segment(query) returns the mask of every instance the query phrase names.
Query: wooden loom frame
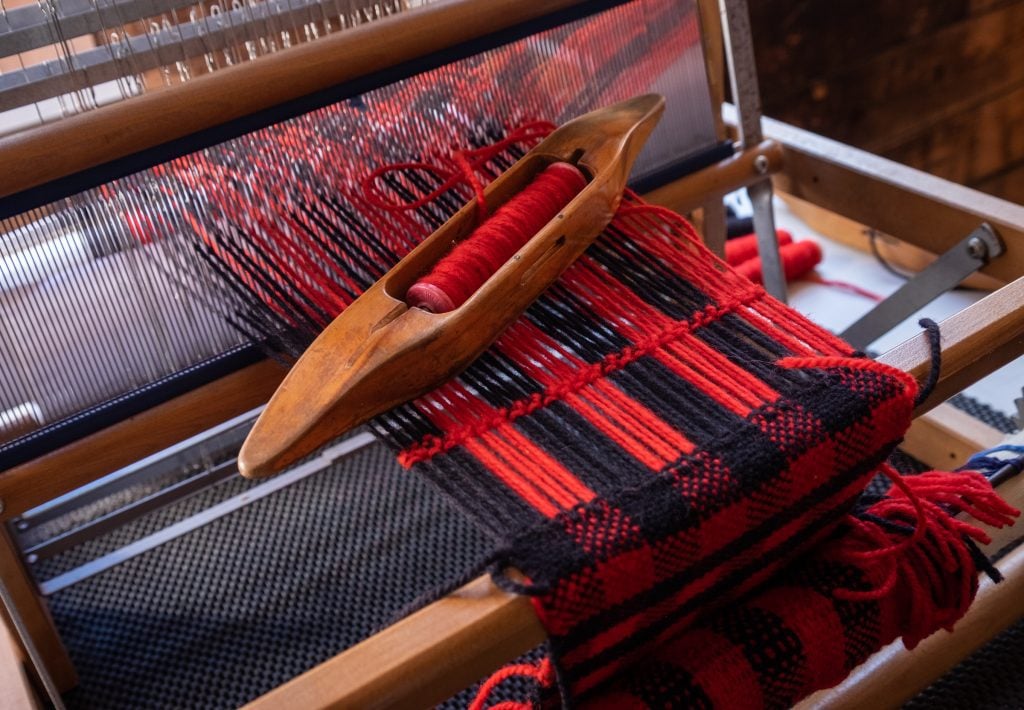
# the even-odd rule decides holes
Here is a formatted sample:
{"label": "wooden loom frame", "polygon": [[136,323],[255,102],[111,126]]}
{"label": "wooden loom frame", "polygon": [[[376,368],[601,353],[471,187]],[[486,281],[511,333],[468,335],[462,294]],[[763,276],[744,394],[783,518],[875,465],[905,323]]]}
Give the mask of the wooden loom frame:
{"label": "wooden loom frame", "polygon": [[[724,193],[763,178],[755,158],[764,155],[777,190],[939,254],[984,220],[996,227],[1006,243],[1006,252],[982,271],[1010,284],[943,323],[944,376],[932,398],[922,408],[909,438],[927,453],[943,435],[935,464],[948,466],[947,451],[974,451],[993,442],[948,435],[948,409],[939,416],[924,414],[933,405],[1024,352],[1024,209],[766,118],[763,128],[768,141],[710,168],[654,191],[647,198],[683,212],[714,203]],[[218,124],[491,33],[583,1],[461,0],[396,16],[160,92],[0,140],[0,196],[18,192]],[[527,600],[503,594],[482,578],[252,703],[253,707],[416,706],[443,699],[543,639],[543,633]],[[0,523],[50,499],[264,402],[284,374],[275,364],[261,362],[38,459],[0,473]],[[913,654],[889,654],[890,663],[916,669],[913,681],[900,689],[910,695],[1024,612],[1024,563],[1019,550],[1005,562],[1008,581],[998,588],[985,586],[964,627],[972,630],[969,640],[932,638]],[[75,684],[74,669],[5,527],[0,525],[0,574],[11,591],[20,614],[56,685],[65,690]],[[716,105],[722,98],[722,36],[717,9],[710,0],[700,0],[709,75]],[[882,358],[919,376],[928,365],[924,336],[911,339]],[[841,688],[856,687],[862,701],[897,666],[885,665],[868,676],[858,673],[829,698],[835,708],[852,699]],[[932,646],[941,647],[941,661],[913,662]],[[1024,487],[1012,481],[1005,492],[1020,506]],[[888,688],[883,700],[892,705],[904,697]],[[187,95],[191,102],[185,116],[181,99]],[[71,147],[58,155],[51,145]],[[709,218],[705,228],[721,227]],[[348,62],[332,61],[343,53]],[[986,623],[970,622],[980,614]]]}

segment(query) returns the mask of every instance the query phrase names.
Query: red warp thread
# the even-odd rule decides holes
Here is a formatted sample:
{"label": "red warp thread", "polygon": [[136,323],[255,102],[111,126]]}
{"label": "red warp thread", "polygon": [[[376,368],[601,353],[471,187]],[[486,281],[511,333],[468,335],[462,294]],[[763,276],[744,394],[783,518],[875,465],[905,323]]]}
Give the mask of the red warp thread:
{"label": "red warp thread", "polygon": [[[385,211],[394,212],[413,210],[425,206],[456,186],[463,183],[470,185],[474,192],[480,219],[486,217],[487,209],[483,192],[483,184],[477,174],[486,171],[488,162],[512,146],[521,143],[530,143],[545,137],[554,129],[554,125],[544,120],[522,125],[510,131],[507,137],[495,143],[476,149],[457,151],[451,156],[458,170],[447,170],[439,166],[423,162],[408,162],[379,166],[363,179],[363,188],[366,199],[370,204]],[[397,180],[405,170],[420,170],[435,174],[442,181],[439,187],[417,199],[409,202],[395,202],[388,199],[381,190],[378,181],[389,173]]]}
{"label": "red warp thread", "polygon": [[[790,281],[798,279],[814,269],[822,261],[822,252],[817,243],[809,240],[780,245],[779,253],[782,263],[785,280]],[[756,283],[762,283],[763,278],[761,258],[755,258],[736,265],[734,270]]]}
{"label": "red warp thread", "polygon": [[569,203],[586,186],[586,179],[579,169],[567,163],[554,163],[543,170],[524,190],[513,197],[484,222],[466,239],[455,246],[450,253],[438,262],[429,274],[417,281],[407,292],[406,301],[412,307],[419,307],[435,313],[447,312],[459,307],[491,276]]}
{"label": "red warp thread", "polygon": [[[756,233],[747,235],[728,240],[725,245],[725,261],[732,266],[736,266],[744,262],[758,257],[759,251]],[[792,235],[788,230],[778,229],[775,234],[780,247],[794,242]]]}

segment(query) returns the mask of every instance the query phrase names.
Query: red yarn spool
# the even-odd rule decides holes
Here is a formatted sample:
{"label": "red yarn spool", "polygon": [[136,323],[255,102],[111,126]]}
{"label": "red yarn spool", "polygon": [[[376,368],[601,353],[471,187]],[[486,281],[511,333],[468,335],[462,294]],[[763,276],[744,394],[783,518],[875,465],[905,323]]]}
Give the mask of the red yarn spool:
{"label": "red yarn spool", "polygon": [[[809,240],[782,245],[779,250],[786,281],[797,280],[815,268],[822,261],[822,251],[817,243]],[[763,278],[761,260],[755,257],[735,266],[736,271],[757,283],[761,283]]]}
{"label": "red yarn spool", "polygon": [[[751,234],[728,240],[725,245],[725,260],[729,265],[736,266],[750,259],[756,258],[759,254],[756,234]],[[791,233],[786,230],[778,229],[776,234],[779,247],[792,243],[793,239]]]}
{"label": "red yarn spool", "polygon": [[587,184],[586,178],[579,169],[568,163],[554,163],[543,169],[524,190],[513,197],[484,222],[466,239],[458,244],[423,277],[410,287],[406,295],[406,301],[410,307],[418,307],[436,313],[448,312],[462,305],[476,290],[570,202]]}

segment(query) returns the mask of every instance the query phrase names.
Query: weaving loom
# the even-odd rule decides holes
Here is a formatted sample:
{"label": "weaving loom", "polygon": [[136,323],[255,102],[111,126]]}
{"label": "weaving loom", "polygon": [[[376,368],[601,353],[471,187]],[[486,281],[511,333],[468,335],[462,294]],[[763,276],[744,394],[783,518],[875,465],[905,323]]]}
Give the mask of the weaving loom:
{"label": "weaving loom", "polygon": [[[285,372],[272,358],[291,363],[350,304],[466,203],[481,205],[484,192],[558,124],[652,90],[665,96],[665,115],[636,161],[620,210],[594,244],[459,377],[370,421],[374,435],[460,509],[479,532],[461,532],[460,565],[424,579],[404,603],[419,610],[367,639],[351,638],[267,686],[222,702],[267,707],[352,707],[555,701],[613,706],[786,706],[838,682],[876,650],[901,636],[910,646],[960,619],[977,593],[979,612],[1013,617],[976,572],[998,573],[986,557],[1014,538],[1012,527],[990,540],[954,514],[991,526],[1011,526],[1014,513],[978,474],[900,476],[884,463],[912,419],[1021,353],[1024,211],[768,120],[764,141],[744,3],[665,0],[524,3],[462,0],[447,3],[248,3],[212,14],[141,3],[4,12],[0,33],[13,55],[60,36],[57,59],[0,76],[0,111],[10,109],[0,150],[5,375],[0,400],[0,562],[5,606],[37,681],[57,704],[76,676],[42,599],[118,564],[116,549],[72,570],[60,557],[93,534],[233,477],[238,443]],[[873,362],[770,296],[785,296],[772,216],[772,186],[941,254],[987,223],[997,235],[973,267],[1011,284],[941,325],[941,369],[935,328]],[[724,242],[723,194],[744,186],[750,191],[764,272],[765,290],[716,261]],[[373,440],[362,431],[250,491],[261,499]],[[720,120],[723,37],[736,101],[735,145]],[[998,564],[1009,588],[1024,581],[1015,551]],[[886,494],[861,495],[880,471],[896,484]],[[501,589],[483,577],[429,605],[427,601],[488,569]],[[401,605],[379,610],[366,632],[394,620]],[[701,235],[676,213],[701,210]],[[1020,505],[1018,480],[999,488],[1010,503]],[[527,652],[468,696],[457,694]],[[953,651],[961,657],[985,638],[973,637]],[[77,35],[105,38],[73,51]]]}

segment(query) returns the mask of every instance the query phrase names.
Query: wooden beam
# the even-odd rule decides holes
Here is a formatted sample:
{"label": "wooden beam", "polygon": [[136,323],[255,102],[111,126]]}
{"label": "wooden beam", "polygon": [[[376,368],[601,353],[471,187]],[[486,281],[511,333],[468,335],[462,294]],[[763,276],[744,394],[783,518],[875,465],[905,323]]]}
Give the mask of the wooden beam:
{"label": "wooden beam", "polygon": [[263,361],[180,396],[46,455],[0,473],[0,523],[38,505],[265,403],[284,377],[285,369],[274,361]]}
{"label": "wooden beam", "polygon": [[900,446],[901,450],[938,471],[954,469],[964,464],[971,455],[999,444],[1003,437],[1001,432],[949,404],[944,403],[915,419]]}
{"label": "wooden beam", "polygon": [[1024,208],[786,124],[765,118],[764,136],[784,144],[783,170],[773,178],[777,189],[935,253],[942,253],[963,239],[982,222],[989,222],[998,232],[1006,245],[1006,252],[983,268],[982,272],[1007,282],[1024,275]]}
{"label": "wooden beam", "polygon": [[[712,199],[720,200],[724,195],[763,179],[765,174],[773,174],[783,169],[784,151],[778,143],[768,140],[710,166],[655,189],[644,195],[644,199],[651,203],[667,207],[677,212],[684,213],[700,207]],[[755,162],[761,155],[767,160],[764,171],[758,171],[754,166]]]}
{"label": "wooden beam", "polygon": [[0,197],[13,194],[279,105],[517,25],[580,4],[584,0],[548,0],[533,2],[518,0],[453,0],[429,4],[271,54],[157,92],[149,93],[0,139]]}
{"label": "wooden beam", "polygon": [[[1024,276],[941,322],[942,364],[940,379],[932,394],[916,411],[917,416],[922,414],[993,371],[1024,354]],[[879,360],[915,375],[922,382],[931,368],[927,335],[922,331],[881,356]]]}
{"label": "wooden beam", "polygon": [[543,642],[545,635],[528,599],[508,594],[496,588],[487,577],[481,577],[441,600],[432,604],[249,704],[247,710],[275,710],[279,708],[372,708],[413,709],[436,705],[469,686],[505,662]]}
{"label": "wooden beam", "polygon": [[0,707],[12,710],[36,710],[39,706],[25,668],[23,656],[20,646],[15,640],[5,621],[0,618]]}
{"label": "wooden beam", "polygon": [[0,575],[13,598],[14,605],[40,656],[44,659],[49,673],[58,689],[63,692],[77,685],[77,674],[50,616],[47,606],[38,593],[34,582],[30,577],[5,526],[0,524]]}

